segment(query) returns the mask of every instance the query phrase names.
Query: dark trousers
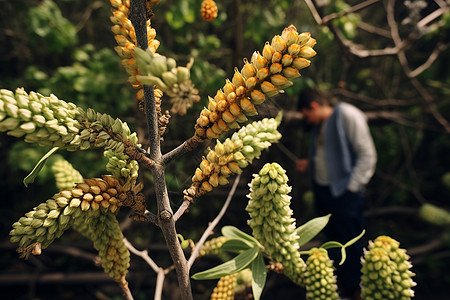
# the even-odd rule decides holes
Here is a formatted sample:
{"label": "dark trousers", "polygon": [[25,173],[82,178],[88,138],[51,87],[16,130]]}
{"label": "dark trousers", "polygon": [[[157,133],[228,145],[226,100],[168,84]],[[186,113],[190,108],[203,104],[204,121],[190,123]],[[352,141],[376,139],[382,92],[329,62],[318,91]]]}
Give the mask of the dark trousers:
{"label": "dark trousers", "polygon": [[[336,198],[332,195],[328,186],[321,186],[317,184],[313,184],[316,212],[321,216],[326,215],[331,213],[332,215],[324,231],[328,239],[332,241],[336,241],[344,244],[360,234],[365,226],[365,221],[363,216],[364,204],[364,200],[361,192],[355,193],[347,191],[342,195]],[[337,270],[338,281],[341,289],[344,294],[351,294],[358,290],[360,281],[361,271],[361,266],[360,259],[363,254],[363,243],[361,239],[354,244],[346,249],[346,259],[343,265],[338,265],[341,259],[340,248],[333,249],[329,249],[330,258],[334,260],[334,264]]]}

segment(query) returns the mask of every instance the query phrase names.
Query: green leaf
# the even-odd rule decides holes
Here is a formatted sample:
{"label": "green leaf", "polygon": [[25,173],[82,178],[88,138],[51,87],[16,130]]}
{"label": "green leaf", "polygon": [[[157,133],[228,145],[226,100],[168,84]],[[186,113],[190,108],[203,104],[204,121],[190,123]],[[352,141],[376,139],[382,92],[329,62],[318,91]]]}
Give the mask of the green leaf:
{"label": "green leaf", "polygon": [[207,270],[197,273],[192,276],[193,279],[199,280],[218,279],[227,275],[234,274],[241,271],[249,266],[252,262],[257,256],[260,251],[260,246],[256,246],[243,252],[234,258],[222,264]]}
{"label": "green leaf", "polygon": [[267,273],[267,269],[262,255],[260,251],[257,256],[253,261],[251,266],[252,272],[252,289],[254,297],[255,300],[259,300],[266,282]]}
{"label": "green leaf", "polygon": [[246,242],[241,239],[229,239],[231,240],[227,240],[221,247],[222,250],[226,251],[235,252],[239,252],[243,250],[246,250],[256,245],[253,245],[251,246]]}
{"label": "green leaf", "polygon": [[343,247],[343,244],[340,243],[335,241],[331,241],[327,242],[321,245],[320,248],[328,249],[332,248]]}
{"label": "green leaf", "polygon": [[298,242],[299,246],[301,246],[305,244],[314,238],[327,224],[331,215],[332,214],[328,214],[328,215],[320,217],[315,218],[309,221],[296,229],[296,231],[299,236]]}
{"label": "green leaf", "polygon": [[33,169],[30,174],[25,177],[23,181],[24,184],[27,188],[29,184],[34,182],[35,179],[39,173],[42,169],[45,164],[46,160],[54,153],[60,148],[58,147],[54,147],[42,157]]}
{"label": "green leaf", "polygon": [[353,244],[357,241],[365,234],[365,230],[363,230],[361,234],[347,242],[346,244],[342,246],[341,251],[341,262],[340,260],[339,265],[341,265],[345,262],[346,258],[346,251],[345,249]]}
{"label": "green leaf", "polygon": [[258,241],[253,237],[245,233],[237,228],[233,226],[224,226],[221,231],[223,235],[230,239],[238,239],[243,241],[246,242],[249,247],[254,247],[255,245],[259,245]]}

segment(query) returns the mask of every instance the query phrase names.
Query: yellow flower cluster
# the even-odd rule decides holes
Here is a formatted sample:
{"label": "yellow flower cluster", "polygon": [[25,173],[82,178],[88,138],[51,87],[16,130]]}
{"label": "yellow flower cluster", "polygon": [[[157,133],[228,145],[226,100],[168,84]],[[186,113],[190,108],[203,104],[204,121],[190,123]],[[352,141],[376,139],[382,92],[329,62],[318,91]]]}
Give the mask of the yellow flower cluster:
{"label": "yellow flower cluster", "polygon": [[195,126],[195,134],[192,139],[195,142],[200,143],[207,139],[218,138],[223,132],[233,128],[239,128],[238,124],[247,121],[247,116],[253,116],[257,114],[255,105],[263,103],[268,97],[272,97],[293,84],[291,79],[301,76],[299,70],[311,65],[309,59],[317,53],[312,49],[316,42],[307,31],[299,34],[294,25],[290,26],[284,29],[281,35],[277,35],[273,38],[271,43],[267,42],[264,47],[262,53],[254,52],[250,61],[244,58],[244,65],[240,72],[236,68],[232,80],[227,79],[222,89],[218,90],[214,98],[209,97],[209,104],[201,112]]}
{"label": "yellow flower cluster", "polygon": [[218,281],[217,285],[214,289],[212,294],[210,298],[212,300],[233,300],[234,298],[234,288],[236,287],[237,281],[237,274],[232,274],[223,277]]}
{"label": "yellow flower cluster", "polygon": [[201,15],[204,20],[210,22],[214,20],[217,16],[217,7],[216,3],[212,0],[204,0],[201,5]]}
{"label": "yellow flower cluster", "polygon": [[[134,54],[134,48],[137,46],[135,30],[131,22],[128,18],[130,11],[130,0],[110,0],[113,15],[109,18],[114,25],[110,28],[115,35],[115,39],[118,45],[114,49],[122,59],[121,63],[130,76],[129,81],[134,88],[138,89],[137,98],[142,107],[144,96],[141,83],[134,77],[139,74],[136,64],[136,60]],[[156,38],[156,30],[151,27],[150,18],[147,21],[147,32],[148,48],[154,53],[155,53],[160,43]],[[159,95],[161,93],[155,93],[155,96]]]}

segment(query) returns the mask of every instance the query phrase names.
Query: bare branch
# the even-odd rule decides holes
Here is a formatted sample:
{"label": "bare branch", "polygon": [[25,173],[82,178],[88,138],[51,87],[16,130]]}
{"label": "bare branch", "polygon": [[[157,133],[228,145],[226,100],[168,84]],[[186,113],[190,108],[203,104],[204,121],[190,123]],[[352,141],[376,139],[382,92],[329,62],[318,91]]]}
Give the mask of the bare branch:
{"label": "bare branch", "polygon": [[448,48],[448,45],[440,44],[433,50],[433,51],[428,58],[427,61],[408,74],[409,77],[416,77],[429,68],[436,60],[439,56],[440,53]]}
{"label": "bare branch", "polygon": [[235,193],[237,187],[240,180],[241,174],[239,174],[235,179],[235,180],[226,200],[222,208],[218,214],[215,218],[209,225],[198,242],[188,261],[188,264],[189,268],[191,267],[197,257],[198,257],[201,246],[203,245],[215,227],[219,222],[225,213]]}
{"label": "bare branch", "polygon": [[322,19],[316,8],[314,4],[311,0],[305,0],[305,2],[307,5],[311,13],[317,24],[321,25],[322,23]]}
{"label": "bare branch", "polygon": [[441,7],[441,8],[434,11],[425,17],[417,23],[417,27],[420,28],[422,28],[426,26],[431,22],[445,13],[446,13],[450,11],[450,6],[447,5],[446,7]]}
{"label": "bare branch", "polygon": [[383,37],[387,38],[391,38],[391,35],[389,31],[385,29],[373,26],[369,24],[364,22],[361,22],[357,24],[359,28],[370,33],[376,34]]}
{"label": "bare branch", "polygon": [[365,8],[371,5],[380,1],[381,0],[368,0],[364,2],[363,2],[351,7],[348,9],[337,13],[333,13],[322,18],[321,23],[321,25],[325,25],[329,22],[333,20],[352,13]]}

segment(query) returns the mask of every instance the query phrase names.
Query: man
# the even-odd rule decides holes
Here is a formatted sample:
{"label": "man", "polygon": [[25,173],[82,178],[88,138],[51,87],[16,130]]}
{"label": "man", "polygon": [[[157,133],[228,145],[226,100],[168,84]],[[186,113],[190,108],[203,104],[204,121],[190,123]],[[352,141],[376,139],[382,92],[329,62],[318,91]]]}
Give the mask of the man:
{"label": "man", "polygon": [[[362,193],[364,186],[368,183],[374,172],[377,158],[375,147],[367,124],[367,120],[362,111],[349,103],[337,103],[334,107],[329,104],[324,94],[315,89],[307,89],[299,97],[299,108],[307,123],[314,125],[311,141],[310,159],[297,160],[296,167],[298,171],[305,172],[308,167],[311,175],[316,211],[321,216],[331,213],[332,215],[325,231],[329,239],[345,243],[360,234],[364,228],[364,219],[363,215],[364,203]],[[359,241],[347,249],[347,258],[343,266],[337,266],[337,274],[344,296],[349,296],[353,299],[360,299],[360,258],[363,253],[363,243]],[[331,257],[336,261],[341,259],[330,253]]]}

